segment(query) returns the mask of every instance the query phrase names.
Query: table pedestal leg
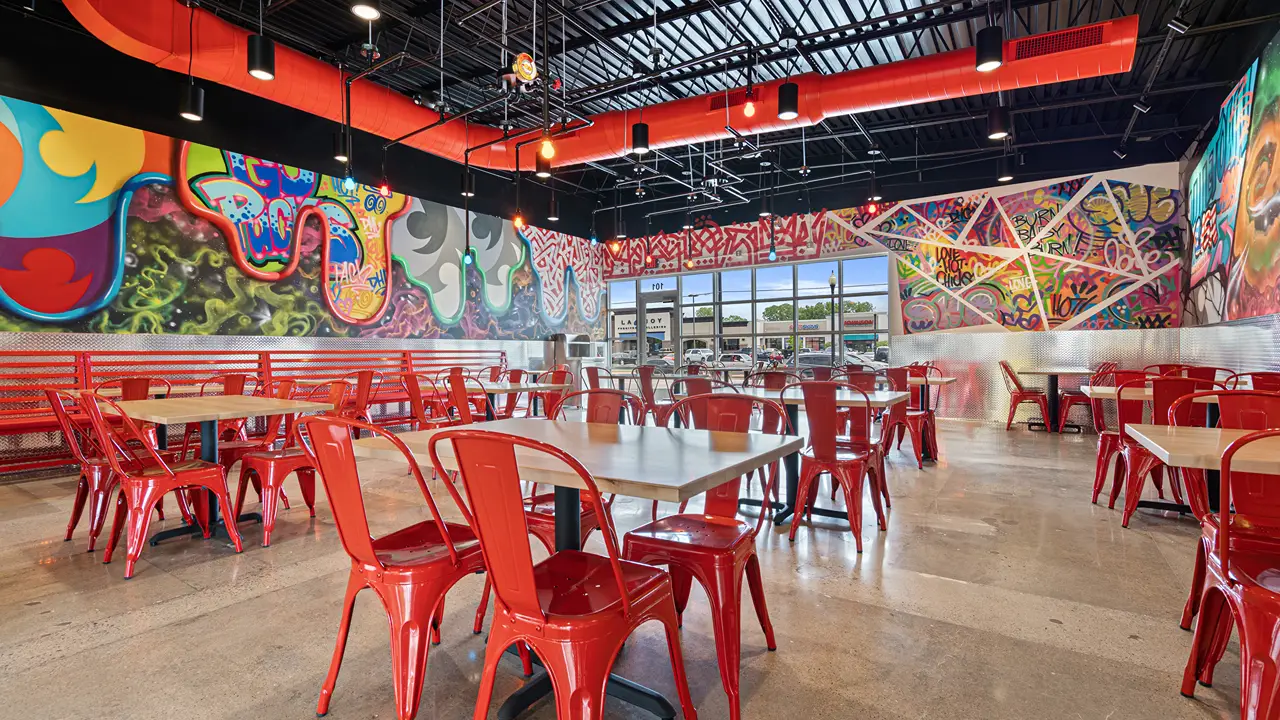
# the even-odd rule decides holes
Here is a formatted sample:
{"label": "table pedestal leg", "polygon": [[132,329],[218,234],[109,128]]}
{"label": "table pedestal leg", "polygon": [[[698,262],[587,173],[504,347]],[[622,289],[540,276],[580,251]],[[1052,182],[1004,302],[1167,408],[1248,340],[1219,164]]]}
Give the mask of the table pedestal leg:
{"label": "table pedestal leg", "polygon": [[486,420],[491,421],[495,419],[496,395],[492,393],[487,393],[487,399],[485,417]]}
{"label": "table pedestal leg", "polygon": [[[200,422],[201,458],[202,461],[218,464],[218,421]],[[182,527],[165,530],[154,534],[149,542],[153,546],[164,540],[201,533],[199,523],[193,523]],[[211,529],[210,538],[217,536],[220,519],[218,500],[214,494],[203,489],[196,490],[205,494],[209,508],[209,525]],[[157,429],[157,444],[162,449],[167,449],[167,426],[161,424]],[[240,521],[261,521],[261,515],[257,513],[243,513],[236,519]]]}
{"label": "table pedestal leg", "polygon": [[[930,397],[931,393],[930,385],[926,382],[920,386],[920,409],[925,412],[929,411],[931,401]],[[932,454],[930,444],[924,437],[922,432],[921,446],[922,444],[921,453],[922,460],[931,461],[936,459]],[[933,429],[936,434],[936,427]]]}
{"label": "table pedestal leg", "polygon": [[[579,550],[581,545],[580,494],[577,488],[554,487],[555,515],[556,550]],[[647,711],[664,720],[673,720],[676,716],[676,709],[662,694],[611,673],[607,686],[607,694]],[[554,691],[548,674],[544,672],[510,695],[497,712],[500,720],[512,720],[537,701]]]}
{"label": "table pedestal leg", "polygon": [[1049,417],[1045,419],[1046,430],[1049,432],[1059,432],[1058,422],[1059,410],[1059,379],[1058,375],[1047,375],[1047,394]]}
{"label": "table pedestal leg", "polygon": [[[771,501],[768,497],[761,500],[746,498],[738,500],[740,506],[760,507],[762,512],[766,502],[775,511],[774,522],[778,525],[784,524],[791,517],[798,492],[799,472],[799,452],[785,455],[782,460],[783,471],[786,476],[786,502],[781,504]],[[794,404],[783,404],[791,428],[790,433],[799,434],[798,427],[799,406]]]}

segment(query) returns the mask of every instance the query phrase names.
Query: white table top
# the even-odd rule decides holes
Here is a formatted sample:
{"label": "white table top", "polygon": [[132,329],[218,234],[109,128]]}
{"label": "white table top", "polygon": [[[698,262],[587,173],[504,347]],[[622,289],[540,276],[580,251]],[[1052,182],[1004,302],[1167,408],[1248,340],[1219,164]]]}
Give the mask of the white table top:
{"label": "white table top", "polygon": [[196,397],[170,397],[158,399],[123,401],[116,404],[122,412],[134,419],[162,424],[175,424],[321,411],[332,409],[332,405],[327,403],[248,396],[218,396]]}
{"label": "white table top", "polygon": [[923,385],[927,384],[933,386],[949,385],[956,382],[956,377],[930,376],[926,377],[914,376],[910,376],[908,379],[908,385]]}
{"label": "white table top", "polygon": [[1050,376],[1053,375],[1081,376],[1094,374],[1094,371],[1088,368],[1074,367],[1051,367],[1049,368],[1038,368],[1015,370],[1017,374]]}
{"label": "white table top", "polygon": [[[801,437],[575,422],[520,418],[474,424],[471,428],[509,433],[552,444],[578,459],[590,472],[602,492],[670,502],[682,502],[716,486],[799,450],[804,445]],[[530,450],[517,448],[523,480],[581,489],[580,478],[558,459]],[[362,438],[354,442],[356,456],[395,460],[404,458],[385,438]],[[441,429],[397,434],[423,466],[429,466],[428,439]],[[449,444],[439,445],[442,464],[449,470],[456,469]]]}
{"label": "white table top", "polygon": [[[1210,428],[1164,426],[1144,424],[1130,424],[1125,427],[1126,432],[1168,466],[1220,470],[1221,454],[1229,444],[1251,431]],[[1233,470],[1258,473],[1280,474],[1280,436],[1255,442],[1237,453],[1233,459]]]}
{"label": "white table top", "polygon": [[[1117,396],[1117,386],[1095,386],[1083,385],[1079,388],[1083,394],[1093,399],[1115,400]],[[1134,400],[1151,401],[1153,397],[1153,391],[1150,386],[1144,387],[1129,387],[1124,392],[1124,400]],[[1217,396],[1205,396],[1194,400],[1193,402],[1208,404],[1217,404]]]}

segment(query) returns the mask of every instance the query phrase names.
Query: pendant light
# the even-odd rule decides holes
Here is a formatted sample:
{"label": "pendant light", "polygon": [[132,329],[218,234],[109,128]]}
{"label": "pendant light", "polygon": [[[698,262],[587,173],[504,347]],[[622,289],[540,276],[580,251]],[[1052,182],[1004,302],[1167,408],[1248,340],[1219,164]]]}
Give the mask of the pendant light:
{"label": "pendant light", "polygon": [[204,92],[203,88],[195,84],[193,75],[194,47],[194,18],[195,6],[193,2],[189,7],[189,40],[188,51],[189,55],[188,74],[188,83],[181,94],[179,113],[182,118],[192,122],[202,122],[204,113]]}
{"label": "pendant light", "polygon": [[264,81],[274,80],[275,70],[274,41],[264,35],[264,0],[259,0],[259,26],[258,33],[248,37],[247,44],[247,70],[252,77]]}
{"label": "pendant light", "polygon": [[349,162],[350,156],[350,138],[344,127],[334,134],[334,152],[333,156],[336,161],[343,163]]}
{"label": "pendant light", "polygon": [[465,167],[462,177],[461,196],[465,198],[475,197],[475,178],[468,167]]}
{"label": "pendant light", "polygon": [[518,207],[512,219],[513,226],[517,229],[523,229],[526,224],[521,210]]}
{"label": "pendant light", "polygon": [[379,0],[353,0],[350,6],[351,12],[357,17],[362,20],[370,22],[378,20],[381,17],[380,4]]}
{"label": "pendant light", "polygon": [[636,155],[645,155],[650,151],[649,140],[649,128],[648,124],[641,121],[632,125],[631,134],[631,152]]}
{"label": "pendant light", "polygon": [[996,178],[998,182],[1005,183],[1014,180],[1013,169],[1013,164],[1009,155],[1004,155],[999,158],[997,162],[997,174]]}
{"label": "pendant light", "polygon": [[988,26],[978,31],[975,44],[975,67],[978,72],[985,73],[990,73],[1001,67],[1003,63],[1003,49],[1004,39],[1002,27],[990,23]]}
{"label": "pendant light", "polygon": [[1011,130],[1011,117],[1008,108],[1001,106],[991,108],[988,112],[987,125],[988,139],[998,141],[1009,137]]}
{"label": "pendant light", "polygon": [[878,202],[883,199],[882,192],[879,184],[873,172],[870,182],[870,185],[868,193],[868,200],[872,202]]}
{"label": "pendant light", "polygon": [[546,179],[550,178],[552,174],[551,169],[551,162],[547,157],[540,153],[535,155],[535,176],[541,179]]}
{"label": "pendant light", "polygon": [[539,156],[548,160],[553,159],[556,153],[556,149],[548,130],[544,130],[541,138],[539,150]]}
{"label": "pendant light", "polygon": [[792,120],[798,118],[798,85],[791,80],[779,86],[778,93],[778,108],[777,117],[782,120]]}
{"label": "pendant light", "polygon": [[616,221],[616,238],[619,240],[625,240],[627,237],[626,225],[625,220],[620,217]]}
{"label": "pendant light", "polygon": [[553,222],[559,221],[558,202],[555,194],[553,190],[550,198],[547,220]]}

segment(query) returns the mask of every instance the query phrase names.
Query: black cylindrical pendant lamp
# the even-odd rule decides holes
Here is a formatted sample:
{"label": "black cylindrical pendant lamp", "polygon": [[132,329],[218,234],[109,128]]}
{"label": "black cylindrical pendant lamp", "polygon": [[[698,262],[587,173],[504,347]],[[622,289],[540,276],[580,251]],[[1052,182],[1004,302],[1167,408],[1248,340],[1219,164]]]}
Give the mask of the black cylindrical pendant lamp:
{"label": "black cylindrical pendant lamp", "polygon": [[191,81],[184,88],[180,100],[180,117],[193,122],[201,122],[204,114],[204,91],[202,87]]}
{"label": "black cylindrical pendant lamp", "polygon": [[778,108],[777,117],[782,120],[791,120],[798,117],[798,84],[789,81],[779,86],[778,91]]}
{"label": "black cylindrical pendant lamp", "polygon": [[975,45],[976,55],[976,70],[984,73],[991,72],[999,68],[1003,63],[1003,29],[996,25],[990,25],[977,32]]}
{"label": "black cylindrical pendant lamp", "polygon": [[461,193],[462,197],[470,198],[475,196],[475,178],[468,168],[468,170],[464,170],[462,177],[462,186]]}
{"label": "black cylindrical pendant lamp", "polygon": [[543,156],[540,152],[535,155],[535,175],[539,178],[546,179],[551,177],[551,161]]}
{"label": "black cylindrical pendant lamp", "polygon": [[247,63],[248,73],[259,80],[268,81],[273,80],[275,76],[274,42],[269,38],[258,34],[248,36],[247,47]]}
{"label": "black cylindrical pendant lamp", "polygon": [[1013,164],[1010,157],[1006,155],[999,158],[997,165],[997,181],[1003,183],[1012,181],[1014,179],[1013,170]]}
{"label": "black cylindrical pendant lamp", "polygon": [[643,155],[648,153],[650,149],[649,144],[649,127],[647,123],[641,122],[633,124],[631,140],[632,152],[637,155]]}
{"label": "black cylindrical pendant lamp", "polygon": [[1004,107],[994,107],[989,110],[988,114],[987,123],[988,137],[992,140],[1003,140],[1009,136],[1011,132],[1011,117],[1008,108]]}

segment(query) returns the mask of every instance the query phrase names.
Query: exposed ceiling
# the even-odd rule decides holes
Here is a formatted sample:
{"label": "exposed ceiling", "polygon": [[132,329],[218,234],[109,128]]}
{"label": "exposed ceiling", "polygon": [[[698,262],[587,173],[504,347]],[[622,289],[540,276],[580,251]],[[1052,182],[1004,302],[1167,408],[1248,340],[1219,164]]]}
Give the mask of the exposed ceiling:
{"label": "exposed ceiling", "polygon": [[[754,215],[742,201],[778,192],[780,212],[808,204],[835,206],[863,203],[872,168],[889,197],[909,197],[993,184],[996,157],[1013,152],[1020,180],[1143,162],[1176,160],[1208,122],[1245,65],[1280,22],[1280,9],[1273,0],[905,0],[547,0],[427,0],[382,0],[382,18],[371,26],[352,15],[347,0],[270,0],[264,10],[265,34],[294,49],[354,69],[369,66],[369,41],[383,58],[404,52],[414,59],[372,76],[375,81],[433,106],[441,97],[453,113],[494,99],[505,51],[542,55],[541,15],[550,10],[547,39],[552,74],[564,77],[563,89],[553,94],[553,121],[727,90],[807,72],[833,73],[970,47],[990,13],[1012,39],[1137,14],[1141,20],[1133,72],[1013,91],[1004,98],[1013,111],[1014,134],[1007,144],[986,139],[986,110],[998,103],[994,95],[926,103],[828,119],[814,127],[748,137],[741,148],[726,140],[651,154],[643,171],[628,157],[559,170],[550,182],[563,192],[597,197],[603,213],[621,203],[633,227],[678,228],[690,203],[684,183],[702,178],[704,159],[724,156],[723,167],[744,180],[720,199],[724,205],[738,204],[732,215]],[[472,118],[492,125],[509,120],[522,127],[542,122],[541,95],[476,113]],[[200,0],[200,7],[243,27],[257,29],[259,8],[256,0]],[[1171,32],[1167,23],[1177,15],[1191,26],[1186,33]],[[697,197],[693,207],[712,206],[706,197]],[[1133,107],[1140,98],[1150,109],[1143,114]],[[1125,159],[1112,153],[1123,144]]]}

